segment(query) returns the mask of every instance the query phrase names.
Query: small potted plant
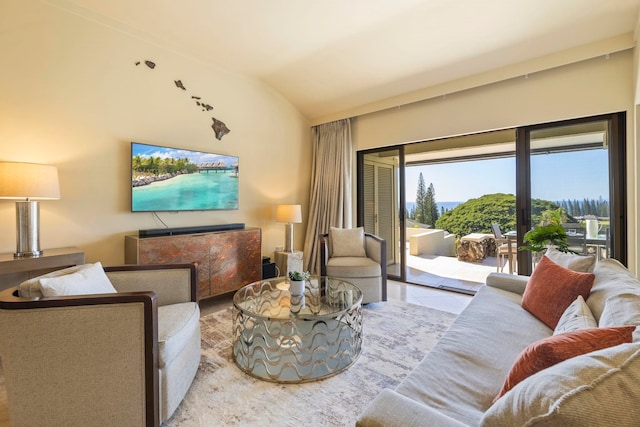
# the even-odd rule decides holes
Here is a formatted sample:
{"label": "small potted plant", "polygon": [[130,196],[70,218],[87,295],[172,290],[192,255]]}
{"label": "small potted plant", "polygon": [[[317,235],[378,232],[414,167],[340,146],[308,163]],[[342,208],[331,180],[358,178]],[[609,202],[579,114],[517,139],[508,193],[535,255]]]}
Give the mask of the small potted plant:
{"label": "small potted plant", "polygon": [[553,247],[561,252],[570,253],[574,253],[568,247],[568,235],[562,224],[567,219],[563,207],[556,209],[549,209],[541,213],[541,221],[540,225],[528,231],[522,238],[526,245],[519,248],[521,250],[528,250],[534,253],[534,262],[536,262],[549,247]]}
{"label": "small potted plant", "polygon": [[288,275],[290,282],[290,293],[293,295],[303,295],[305,286],[305,281],[309,279],[311,273],[305,272],[289,271]]}
{"label": "small potted plant", "polygon": [[523,237],[525,244],[518,249],[523,250],[528,250],[532,252],[532,260],[534,267],[539,263],[546,250],[550,247],[555,247],[558,251],[568,253],[577,253],[568,248],[568,236],[565,229],[560,224],[548,224],[536,227],[527,232]]}
{"label": "small potted plant", "polygon": [[533,252],[544,252],[549,247],[554,247],[562,252],[571,252],[568,248],[568,237],[566,231],[561,225],[555,224],[545,224],[532,229],[525,234],[523,238],[526,245],[521,247],[522,250],[529,250]]}

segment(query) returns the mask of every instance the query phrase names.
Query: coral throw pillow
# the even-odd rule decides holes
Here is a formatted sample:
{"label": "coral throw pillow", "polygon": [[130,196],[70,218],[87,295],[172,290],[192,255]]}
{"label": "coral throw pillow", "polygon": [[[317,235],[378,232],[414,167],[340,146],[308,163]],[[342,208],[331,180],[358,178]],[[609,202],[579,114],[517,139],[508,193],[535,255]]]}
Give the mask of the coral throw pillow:
{"label": "coral throw pillow", "polygon": [[620,327],[582,329],[577,331],[554,335],[535,342],[523,350],[516,360],[503,384],[502,388],[494,400],[494,402],[520,382],[540,371],[568,359],[595,351],[625,343],[630,343],[635,326],[624,326]]}
{"label": "coral throw pillow", "polygon": [[522,299],[522,307],[538,318],[550,328],[555,329],[562,315],[569,305],[580,295],[586,300],[593,285],[595,277],[593,273],[583,273],[573,271],[556,264],[547,257],[542,257],[527,284]]}

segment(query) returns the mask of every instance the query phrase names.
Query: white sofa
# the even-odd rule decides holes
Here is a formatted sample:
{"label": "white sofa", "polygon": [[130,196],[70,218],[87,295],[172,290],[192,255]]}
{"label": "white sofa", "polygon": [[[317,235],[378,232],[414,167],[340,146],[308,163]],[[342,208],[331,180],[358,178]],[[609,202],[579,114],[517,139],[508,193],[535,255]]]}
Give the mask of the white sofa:
{"label": "white sofa", "polygon": [[[514,363],[522,351],[534,342],[552,336],[553,330],[520,306],[529,278],[492,272],[480,290],[433,349],[395,390],[386,389],[373,400],[357,422],[357,426],[534,426],[640,426],[640,345],[634,331],[634,342],[620,345],[570,358],[528,377],[493,403]],[[621,264],[614,260],[600,260],[594,268],[595,279],[586,303],[599,326],[611,326],[611,313],[618,313],[617,324],[640,324],[640,282]],[[604,311],[608,312],[605,325]]]}

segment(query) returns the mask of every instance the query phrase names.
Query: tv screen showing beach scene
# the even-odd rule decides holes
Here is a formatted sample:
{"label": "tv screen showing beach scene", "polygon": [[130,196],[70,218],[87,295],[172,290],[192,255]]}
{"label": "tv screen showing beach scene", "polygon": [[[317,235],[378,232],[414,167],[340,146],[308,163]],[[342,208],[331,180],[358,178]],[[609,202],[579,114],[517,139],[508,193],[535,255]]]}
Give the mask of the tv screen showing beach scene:
{"label": "tv screen showing beach scene", "polygon": [[131,212],[179,211],[222,210],[231,210],[238,209],[239,199],[239,157],[131,142]]}

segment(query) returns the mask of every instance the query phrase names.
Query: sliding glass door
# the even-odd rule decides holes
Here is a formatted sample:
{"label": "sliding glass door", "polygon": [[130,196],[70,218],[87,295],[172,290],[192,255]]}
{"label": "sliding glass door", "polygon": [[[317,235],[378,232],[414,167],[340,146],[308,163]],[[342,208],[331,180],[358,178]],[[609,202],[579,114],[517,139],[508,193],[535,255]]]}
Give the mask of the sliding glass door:
{"label": "sliding glass door", "polygon": [[[383,237],[387,242],[388,276],[395,279],[445,289],[474,293],[491,271],[506,271],[527,275],[533,271],[532,258],[530,251],[518,251],[516,256],[501,257],[496,248],[487,248],[482,258],[469,260],[460,254],[460,241],[465,240],[499,238],[498,234],[508,232],[504,238],[522,247],[524,234],[534,226],[555,221],[567,231],[571,251],[603,258],[614,258],[626,265],[627,257],[625,135],[625,112],[605,115],[414,143],[393,147],[358,152],[357,223],[367,231]],[[419,210],[419,199],[436,206],[437,210]],[[424,212],[434,212],[431,218]]]}
{"label": "sliding glass door", "polygon": [[[556,223],[564,228],[568,236],[569,249],[577,254],[594,255],[597,259],[614,257],[626,263],[626,230],[624,218],[625,194],[624,181],[625,171],[622,159],[624,152],[624,135],[619,135],[625,119],[623,114],[610,115],[527,127],[520,133],[518,164],[518,175],[521,182],[517,196],[520,213],[518,228],[522,234],[533,227],[552,223]],[[528,251],[521,254],[519,269],[520,274],[527,274],[532,271],[534,259]]]}

